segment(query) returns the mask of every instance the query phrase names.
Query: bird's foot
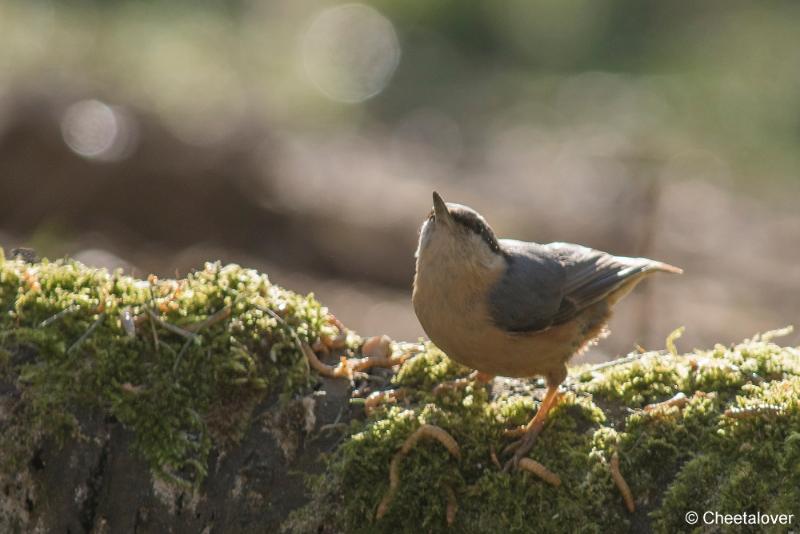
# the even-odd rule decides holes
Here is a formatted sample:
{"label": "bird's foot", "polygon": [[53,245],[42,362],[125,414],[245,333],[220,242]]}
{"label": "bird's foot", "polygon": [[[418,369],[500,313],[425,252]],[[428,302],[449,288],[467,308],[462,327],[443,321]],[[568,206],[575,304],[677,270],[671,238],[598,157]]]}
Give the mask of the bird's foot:
{"label": "bird's foot", "polygon": [[513,469],[515,470],[519,469],[530,472],[534,474],[546,482],[556,487],[560,486],[561,481],[559,476],[540,463],[526,456],[532,447],[538,435],[544,426],[544,421],[529,430],[523,438],[513,443],[506,448],[506,451],[514,451],[514,456],[504,465],[503,472],[508,473]]}
{"label": "bird's foot", "polygon": [[518,467],[520,460],[526,456],[533,446],[537,438],[544,426],[545,420],[543,419],[535,423],[529,429],[525,430],[522,438],[512,443],[504,449],[504,453],[510,453],[513,451],[514,455],[504,466],[503,471],[507,472]]}
{"label": "bird's foot", "polygon": [[491,382],[495,376],[478,371],[474,371],[467,377],[457,379],[439,384],[433,389],[433,394],[438,396],[446,391],[452,391],[462,389],[471,383],[484,384]]}
{"label": "bird's foot", "polygon": [[518,467],[520,460],[526,456],[533,446],[538,436],[541,432],[547,420],[548,415],[553,406],[557,403],[560,396],[557,386],[549,386],[537,412],[531,421],[524,427],[520,427],[507,432],[506,435],[515,436],[523,436],[520,440],[514,442],[507,447],[504,452],[509,453],[513,451],[514,455],[504,466],[504,472],[509,472],[512,468],[516,469]]}

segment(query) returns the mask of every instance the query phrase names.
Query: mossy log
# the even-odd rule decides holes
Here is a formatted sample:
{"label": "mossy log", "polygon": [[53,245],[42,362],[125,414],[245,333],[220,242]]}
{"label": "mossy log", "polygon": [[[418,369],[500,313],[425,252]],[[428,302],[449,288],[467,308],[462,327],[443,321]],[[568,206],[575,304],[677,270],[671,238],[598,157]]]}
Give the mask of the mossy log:
{"label": "mossy log", "polygon": [[[469,374],[430,344],[394,344],[389,348],[405,362],[386,369],[345,363],[368,353],[361,338],[346,329],[311,296],[300,296],[271,284],[266,275],[233,265],[210,264],[180,280],[137,279],[68,261],[38,262],[4,258],[0,255],[0,532],[185,532],[189,533],[290,532],[672,532],[693,530],[684,517],[688,511],[731,513],[800,514],[800,351],[771,342],[776,333],[757,336],[740,344],[678,354],[670,340],[669,350],[635,353],[610,365],[572,369],[561,400],[529,455],[545,478],[523,470],[502,471],[511,439],[504,431],[527,422],[543,389],[538,382],[497,379],[490,387],[472,384],[433,392],[437,384]],[[315,348],[321,361],[337,365],[338,377],[319,376],[309,365],[309,347]],[[629,486],[631,501],[622,498],[620,478]],[[734,525],[729,529],[760,531],[764,526]],[[394,465],[394,488],[390,494],[390,465]]]}

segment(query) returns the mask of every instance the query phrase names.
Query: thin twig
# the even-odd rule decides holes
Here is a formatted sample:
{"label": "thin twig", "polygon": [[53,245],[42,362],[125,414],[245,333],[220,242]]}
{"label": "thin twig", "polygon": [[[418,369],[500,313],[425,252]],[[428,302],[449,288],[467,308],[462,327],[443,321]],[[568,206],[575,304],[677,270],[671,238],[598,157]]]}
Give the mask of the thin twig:
{"label": "thin twig", "polygon": [[181,349],[178,353],[176,357],[173,365],[172,374],[175,375],[180,361],[185,352],[187,351],[189,346],[194,340],[193,338],[188,338],[184,343]]}
{"label": "thin twig", "polygon": [[231,306],[225,306],[203,320],[186,326],[184,328],[187,332],[196,333],[204,329],[228,318],[231,314]]}
{"label": "thin twig", "polygon": [[[160,341],[158,337],[155,325],[155,321],[152,314],[146,314],[147,318],[148,317],[151,328],[153,339],[155,349],[157,353],[160,353]],[[150,296],[151,306],[155,308],[155,302],[152,289],[152,285],[149,281],[150,285],[149,290]]]}
{"label": "thin twig", "polygon": [[149,308],[145,308],[146,311],[156,323],[163,327],[171,332],[181,336],[185,338],[192,339],[196,337],[196,334],[177,326],[167,322],[161,319],[154,311]]}
{"label": "thin twig", "polygon": [[302,352],[301,345],[301,341],[297,335],[295,331],[283,318],[275,312],[269,308],[260,306],[257,308],[268,314],[285,327],[293,338],[296,344],[298,349]]}
{"label": "thin twig", "polygon": [[[174,325],[161,321],[160,322],[164,327],[172,331],[181,335],[185,335],[186,340],[177,355],[173,365],[172,374],[175,375],[182,358],[193,341],[197,338],[200,331],[229,317],[231,313],[231,306],[225,306],[205,319],[196,323],[189,325],[183,329]],[[159,320],[154,315],[152,311],[148,309],[149,315],[155,320]],[[180,329],[183,333],[177,331]]]}
{"label": "thin twig", "polygon": [[271,309],[264,307],[257,307],[268,314],[285,327],[289,332],[292,337],[299,352],[306,356],[306,360],[307,364],[315,369],[321,374],[331,377],[350,377],[350,374],[345,374],[349,369],[343,368],[337,371],[340,367],[334,368],[323,363],[316,357],[316,355],[309,345],[301,340],[294,330],[286,321]]}
{"label": "thin twig", "polygon": [[297,349],[300,353],[306,355],[306,371],[310,373],[310,362],[308,358],[308,353],[314,354],[309,345],[302,342],[294,329],[279,315],[269,308],[259,306],[256,308],[268,314],[281,324],[288,330],[294,341]]}
{"label": "thin twig", "polygon": [[44,328],[66,316],[67,315],[74,313],[80,310],[80,306],[76,304],[69,306],[41,322],[38,327]]}
{"label": "thin twig", "polygon": [[106,312],[102,312],[94,322],[81,337],[68,348],[66,352],[69,353],[73,351],[76,348],[90,336],[104,320],[106,316]]}

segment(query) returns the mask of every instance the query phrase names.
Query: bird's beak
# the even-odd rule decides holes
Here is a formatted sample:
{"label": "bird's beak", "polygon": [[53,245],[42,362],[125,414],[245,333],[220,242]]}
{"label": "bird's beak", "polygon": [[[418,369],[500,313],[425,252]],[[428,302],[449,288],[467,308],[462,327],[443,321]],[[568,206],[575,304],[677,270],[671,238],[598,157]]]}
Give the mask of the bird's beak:
{"label": "bird's beak", "polygon": [[451,216],[447,207],[444,201],[440,195],[435,191],[433,193],[433,202],[435,215],[437,220],[444,222],[451,222]]}

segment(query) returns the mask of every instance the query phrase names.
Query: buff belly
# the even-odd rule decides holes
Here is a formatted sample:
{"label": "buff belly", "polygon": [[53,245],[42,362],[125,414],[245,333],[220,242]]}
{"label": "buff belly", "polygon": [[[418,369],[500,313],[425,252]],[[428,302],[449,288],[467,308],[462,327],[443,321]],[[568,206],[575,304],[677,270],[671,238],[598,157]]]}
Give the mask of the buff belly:
{"label": "buff belly", "polygon": [[511,377],[530,377],[534,376],[563,377],[565,363],[601,334],[610,314],[606,305],[601,303],[580,314],[573,320],[536,333],[509,333],[494,327],[487,318],[468,317],[478,311],[468,312],[442,313],[435,316],[418,312],[422,326],[429,338],[451,358],[466,366],[488,374]]}
{"label": "buff belly", "polygon": [[487,374],[511,377],[524,377],[541,376],[564,379],[565,363],[575,354],[579,352],[591,341],[600,335],[610,315],[609,307],[603,302],[589,308],[570,321],[536,333],[510,333],[495,327],[489,315],[487,307],[479,295],[487,294],[488,289],[464,285],[457,291],[443,284],[430,286],[418,278],[415,283],[413,301],[416,313],[424,330],[430,339],[452,359],[464,365]]}

